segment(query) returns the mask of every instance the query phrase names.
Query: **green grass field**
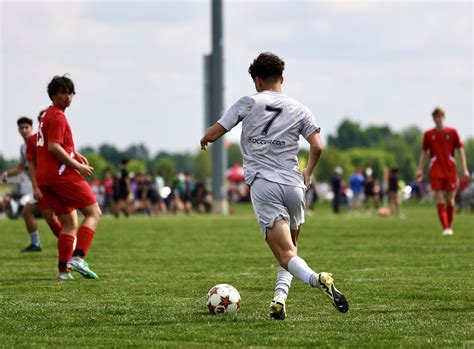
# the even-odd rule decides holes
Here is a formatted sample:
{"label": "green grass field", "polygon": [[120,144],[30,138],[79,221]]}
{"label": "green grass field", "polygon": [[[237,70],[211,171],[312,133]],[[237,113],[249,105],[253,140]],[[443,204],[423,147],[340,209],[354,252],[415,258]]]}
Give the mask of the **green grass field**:
{"label": "green grass field", "polygon": [[[351,308],[349,314],[339,314],[318,291],[294,279],[288,302],[288,317],[284,322],[269,319],[268,308],[273,292],[275,276],[275,262],[259,231],[250,206],[237,206],[235,215],[229,217],[207,216],[187,216],[137,217],[117,220],[104,216],[87,260],[100,277],[97,281],[83,279],[79,274],[69,283],[55,282],[56,240],[40,221],[44,251],[38,254],[20,254],[19,250],[27,244],[27,237],[21,221],[0,220],[0,347],[160,347],[173,348],[270,347],[391,348],[434,347],[474,348],[474,247],[474,222],[472,214],[456,216],[454,237],[442,237],[433,205],[406,208],[408,219],[401,221],[392,218],[333,216],[326,206],[316,208],[316,213],[308,217],[300,241],[300,255],[316,270],[333,272],[338,288],[348,296]],[[210,286],[223,282],[233,284],[242,294],[242,308],[236,316],[213,316],[206,314],[205,297]]]}

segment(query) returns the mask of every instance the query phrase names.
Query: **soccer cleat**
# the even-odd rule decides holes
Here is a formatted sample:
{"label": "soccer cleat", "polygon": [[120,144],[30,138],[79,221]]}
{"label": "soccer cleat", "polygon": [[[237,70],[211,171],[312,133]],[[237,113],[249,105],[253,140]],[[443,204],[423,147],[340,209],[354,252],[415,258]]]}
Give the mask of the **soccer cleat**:
{"label": "soccer cleat", "polygon": [[444,229],[442,233],[443,236],[449,236],[454,234],[453,230],[449,228],[448,229]]}
{"label": "soccer cleat", "polygon": [[69,269],[79,272],[83,277],[90,279],[98,279],[98,277],[89,267],[87,262],[83,259],[79,257],[73,257],[72,259],[68,261],[67,265]]}
{"label": "soccer cleat", "polygon": [[276,295],[271,302],[270,307],[270,316],[275,319],[278,320],[284,320],[286,317],[286,312],[285,299],[280,295]]}
{"label": "soccer cleat", "polygon": [[70,272],[59,272],[56,277],[56,280],[59,281],[69,281],[74,279],[74,278]]}
{"label": "soccer cleat", "polygon": [[344,295],[339,291],[338,291],[334,285],[334,281],[331,274],[326,272],[321,272],[319,275],[319,285],[322,292],[329,298],[336,309],[342,313],[346,313],[349,309],[349,305]]}
{"label": "soccer cleat", "polygon": [[40,252],[42,251],[42,247],[37,245],[31,244],[29,246],[21,250],[21,252]]}

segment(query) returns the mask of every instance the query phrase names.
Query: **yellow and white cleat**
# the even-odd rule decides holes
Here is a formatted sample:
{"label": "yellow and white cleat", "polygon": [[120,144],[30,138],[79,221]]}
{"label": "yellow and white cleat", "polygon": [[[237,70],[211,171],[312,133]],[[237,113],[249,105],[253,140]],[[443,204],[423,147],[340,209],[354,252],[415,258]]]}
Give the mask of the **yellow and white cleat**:
{"label": "yellow and white cleat", "polygon": [[276,295],[271,302],[270,307],[270,316],[275,319],[278,320],[284,320],[286,317],[286,313],[285,298],[281,295]]}
{"label": "yellow and white cleat", "polygon": [[339,312],[344,313],[348,312],[349,308],[349,305],[344,295],[339,291],[338,291],[334,285],[334,279],[332,278],[332,274],[325,272],[321,272],[319,275],[319,285],[321,290],[331,301],[334,306]]}

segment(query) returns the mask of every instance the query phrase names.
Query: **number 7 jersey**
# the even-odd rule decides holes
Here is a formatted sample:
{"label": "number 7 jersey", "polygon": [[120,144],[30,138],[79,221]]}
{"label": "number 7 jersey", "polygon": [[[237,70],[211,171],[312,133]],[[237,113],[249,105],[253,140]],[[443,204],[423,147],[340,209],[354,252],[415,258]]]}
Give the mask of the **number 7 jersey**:
{"label": "number 7 jersey", "polygon": [[298,158],[298,142],[301,134],[305,139],[316,132],[320,133],[320,128],[316,124],[312,112],[302,104],[280,92],[264,91],[254,95],[241,98],[225,112],[217,122],[228,131],[242,121],[241,146],[244,162],[245,181],[250,186],[257,176],[277,183],[305,188],[302,174],[300,172]]}

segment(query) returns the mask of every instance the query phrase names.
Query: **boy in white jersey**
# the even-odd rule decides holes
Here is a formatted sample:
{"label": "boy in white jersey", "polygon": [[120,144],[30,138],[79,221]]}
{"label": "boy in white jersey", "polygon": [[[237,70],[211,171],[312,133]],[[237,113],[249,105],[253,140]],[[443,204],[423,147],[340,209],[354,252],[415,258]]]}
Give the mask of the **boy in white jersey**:
{"label": "boy in white jersey", "polygon": [[[345,313],[350,308],[344,295],[335,288],[331,274],[324,272],[318,273],[309,268],[305,261],[297,255],[297,242],[301,227],[304,222],[304,196],[306,188],[310,185],[312,173],[321,155],[323,147],[319,132],[320,128],[315,124],[314,117],[310,110],[295,100],[282,93],[281,85],[283,81],[284,62],[277,56],[271,53],[266,52],[259,55],[249,67],[249,72],[254,82],[257,94],[239,99],[221,118],[218,122],[211,126],[201,140],[201,148],[205,151],[209,142],[214,142],[242,121],[241,146],[244,162],[245,181],[251,188],[251,196],[253,207],[263,235],[279,264],[274,297],[270,306],[270,315],[276,319],[283,319],[287,316],[285,304],[293,276],[310,285],[321,289],[338,311]],[[298,141],[301,134],[310,144],[308,164],[303,174],[299,173],[298,152]]]}

